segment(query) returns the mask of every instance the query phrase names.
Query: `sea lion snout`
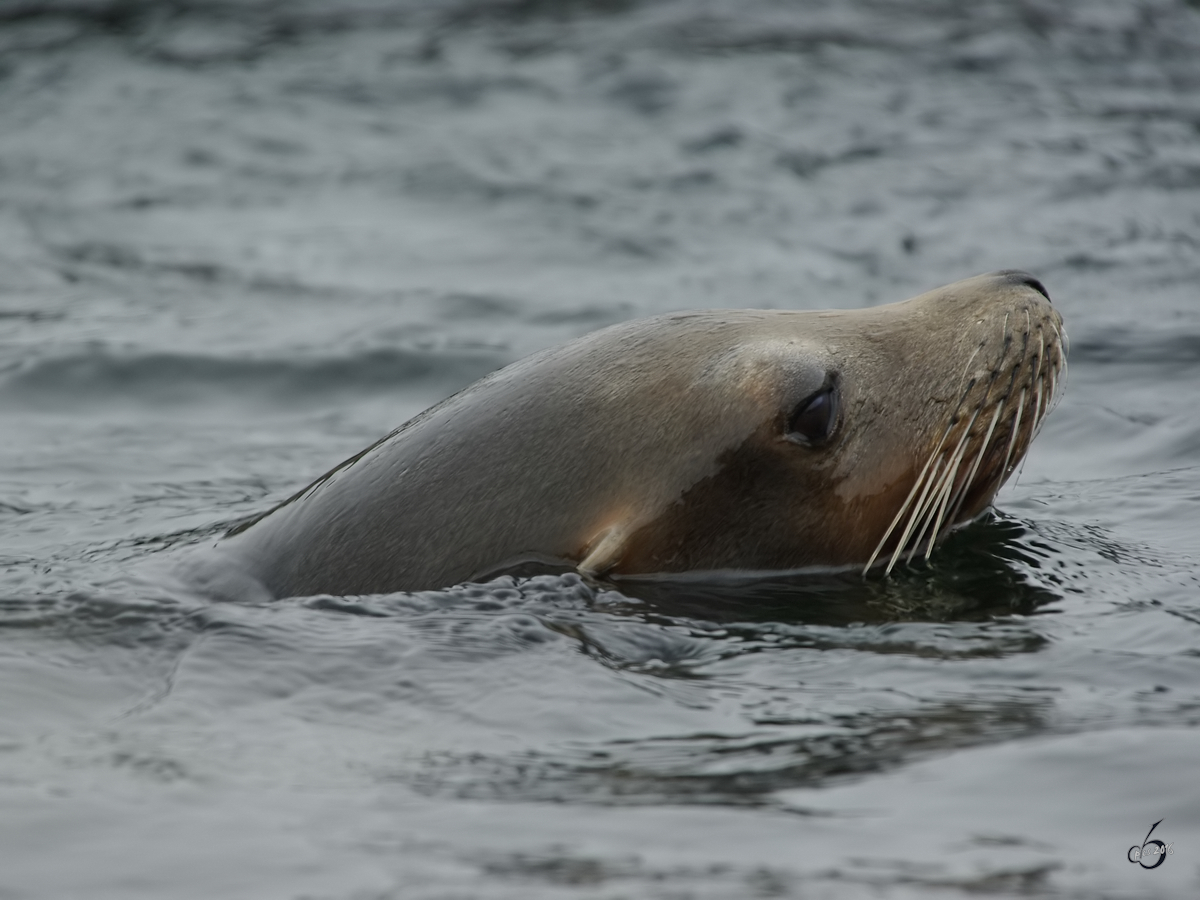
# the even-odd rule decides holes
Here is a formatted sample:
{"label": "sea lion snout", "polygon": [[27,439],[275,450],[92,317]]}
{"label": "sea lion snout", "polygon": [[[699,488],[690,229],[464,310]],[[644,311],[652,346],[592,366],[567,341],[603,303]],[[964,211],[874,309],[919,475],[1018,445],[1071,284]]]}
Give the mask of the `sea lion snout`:
{"label": "sea lion snout", "polygon": [[885,559],[889,571],[900,559],[929,554],[945,532],[978,516],[1016,469],[1058,397],[1066,371],[1066,338],[1060,313],[1050,304],[1048,292],[1040,280],[1022,270],[1002,270],[942,288],[907,302],[920,310],[927,329],[913,339],[921,348],[911,355],[910,383],[926,383],[926,404],[911,403],[902,429],[909,431],[910,490],[900,507],[889,510],[891,495],[874,504],[874,525],[882,534],[866,566]]}
{"label": "sea lion snout", "polygon": [[1002,279],[1010,284],[1027,286],[1038,292],[1049,301],[1051,299],[1045,286],[1040,280],[1031,274],[1022,270],[1011,269],[1013,270],[1002,270],[992,273],[993,277]]}

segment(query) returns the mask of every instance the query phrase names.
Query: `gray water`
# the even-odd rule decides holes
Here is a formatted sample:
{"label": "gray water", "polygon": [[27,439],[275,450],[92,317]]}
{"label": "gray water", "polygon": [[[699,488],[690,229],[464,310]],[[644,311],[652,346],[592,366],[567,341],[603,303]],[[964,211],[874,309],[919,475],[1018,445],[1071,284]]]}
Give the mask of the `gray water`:
{"label": "gray water", "polygon": [[[0,1],[0,898],[294,898],[1191,897],[1200,892],[1200,10],[1194,1],[535,2]],[[844,308],[896,300],[975,273],[1015,266],[1043,278],[1072,335],[1066,395],[991,517],[959,533],[931,562],[892,577],[633,591],[546,573],[424,594],[232,604],[198,600],[167,575],[178,555],[281,499],[425,407],[506,362],[613,322],[679,308]],[[1153,871],[1126,860],[1155,821],[1172,853]]]}

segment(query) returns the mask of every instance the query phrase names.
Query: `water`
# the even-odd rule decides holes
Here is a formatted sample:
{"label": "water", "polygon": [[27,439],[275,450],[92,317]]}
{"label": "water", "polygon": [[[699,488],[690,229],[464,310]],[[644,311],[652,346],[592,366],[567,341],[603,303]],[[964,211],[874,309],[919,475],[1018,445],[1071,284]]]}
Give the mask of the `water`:
{"label": "water", "polygon": [[[676,2],[310,3],[28,2],[0,3],[0,898],[455,898],[1080,896],[1193,897],[1200,886],[1200,423],[1200,9],[1192,2]],[[749,588],[590,585],[566,573],[416,595],[217,605],[193,598],[163,573],[182,551],[272,504],[439,398],[525,353],[631,317],[693,307],[847,307],[896,300],[976,272],[1024,267],[1045,280],[1073,338],[1068,389],[994,517],[959,534],[932,562],[887,581],[769,582]],[[1126,860],[1155,821],[1174,852],[1152,872]]]}

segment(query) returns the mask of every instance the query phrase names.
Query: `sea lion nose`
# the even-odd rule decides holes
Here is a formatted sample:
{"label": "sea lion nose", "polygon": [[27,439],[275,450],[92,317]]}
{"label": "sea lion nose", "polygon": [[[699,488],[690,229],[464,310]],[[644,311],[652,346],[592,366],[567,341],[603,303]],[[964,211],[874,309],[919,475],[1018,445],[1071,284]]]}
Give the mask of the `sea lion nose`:
{"label": "sea lion nose", "polygon": [[1048,300],[1050,299],[1047,289],[1039,279],[1023,270],[999,270],[992,275],[1015,285],[1025,285],[1035,290]]}

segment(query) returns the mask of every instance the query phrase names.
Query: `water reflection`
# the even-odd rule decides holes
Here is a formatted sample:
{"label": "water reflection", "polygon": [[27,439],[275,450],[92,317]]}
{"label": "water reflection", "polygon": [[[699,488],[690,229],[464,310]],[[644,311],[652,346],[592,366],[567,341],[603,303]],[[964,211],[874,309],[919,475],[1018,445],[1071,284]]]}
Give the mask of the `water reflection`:
{"label": "water reflection", "polygon": [[999,616],[1032,614],[1061,596],[1028,577],[1048,552],[1021,521],[992,513],[953,534],[928,562],[918,559],[885,578],[877,571],[865,577],[858,571],[830,574],[767,575],[751,579],[736,577],[656,579],[623,578],[614,584],[618,591],[647,605],[629,609],[669,617],[691,617],[718,622],[767,622],[842,626],[853,623],[983,621]]}

